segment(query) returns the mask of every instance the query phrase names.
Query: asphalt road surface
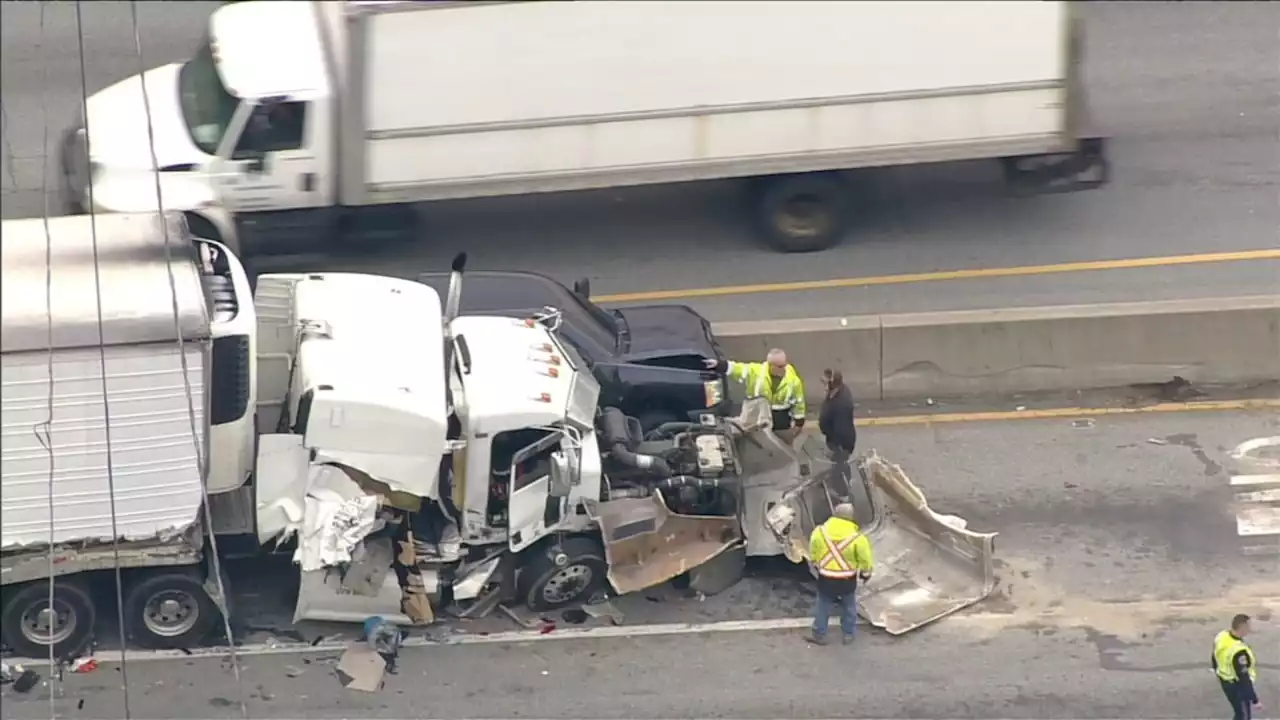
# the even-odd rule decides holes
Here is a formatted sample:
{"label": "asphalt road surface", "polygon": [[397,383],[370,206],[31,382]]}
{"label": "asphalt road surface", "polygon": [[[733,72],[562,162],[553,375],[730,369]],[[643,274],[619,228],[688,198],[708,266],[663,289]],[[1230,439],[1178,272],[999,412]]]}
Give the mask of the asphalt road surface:
{"label": "asphalt road surface", "polygon": [[[332,652],[245,656],[240,667],[250,718],[410,717],[733,718],[830,717],[1200,718],[1225,716],[1220,691],[1206,664],[1212,635],[1237,611],[1255,614],[1254,644],[1263,662],[1263,700],[1273,700],[1267,659],[1280,650],[1276,559],[1241,555],[1228,490],[1227,450],[1246,439],[1278,433],[1275,412],[1189,413],[867,428],[862,442],[903,463],[938,511],[963,515],[974,529],[998,530],[998,591],[974,609],[898,639],[865,630],[855,647],[807,648],[799,630],[642,635],[643,627],[659,623],[710,623],[804,616],[810,601],[795,585],[762,579],[746,581],[720,597],[653,602],[640,595],[618,601],[635,636],[598,639],[569,639],[559,630],[528,642],[493,644],[469,628],[443,644],[405,650],[400,673],[375,695],[343,690],[333,675]],[[132,718],[239,717],[239,695],[227,660],[196,656],[145,662],[137,656],[128,666]],[[123,718],[119,671],[107,663],[89,675],[67,675],[56,700],[60,717]],[[21,695],[5,692],[6,718],[47,718],[49,687]],[[270,586],[259,586],[255,598],[281,595]]]}
{"label": "asphalt road surface", "polygon": [[[1280,6],[1274,3],[1149,3],[1088,3],[1087,79],[1096,116],[1113,140],[1115,181],[1104,190],[1026,200],[1005,198],[989,163],[865,172],[859,227],[842,247],[814,255],[780,256],[751,242],[735,185],[728,183],[439,204],[426,210],[429,235],[420,246],[343,259],[295,258],[266,269],[356,269],[402,274],[445,266],[452,252],[468,250],[474,267],[534,269],[568,279],[591,277],[596,292],[606,293],[1065,262],[1265,248],[1280,246],[1280,142]],[[996,280],[978,280],[695,300],[692,304],[716,320],[1271,293],[1280,285],[1280,262],[1272,260],[1172,268],[1153,268]],[[3,217],[37,216],[45,203],[41,192],[42,94],[55,133],[73,118],[80,88],[72,3],[49,6],[44,34],[39,31],[40,2],[0,4],[6,133]],[[84,3],[89,86],[94,90],[139,70],[126,3]],[[147,65],[180,60],[195,48],[214,2],[139,3]]]}

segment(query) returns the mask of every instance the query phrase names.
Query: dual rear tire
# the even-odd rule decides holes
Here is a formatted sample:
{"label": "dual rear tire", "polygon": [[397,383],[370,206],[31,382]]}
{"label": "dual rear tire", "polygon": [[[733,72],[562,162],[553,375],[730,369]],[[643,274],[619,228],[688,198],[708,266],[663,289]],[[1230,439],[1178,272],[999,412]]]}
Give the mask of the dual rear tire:
{"label": "dual rear tire", "polygon": [[[52,608],[49,603],[49,585],[43,582],[34,582],[12,589],[6,588],[0,608],[0,632],[5,644],[20,656],[35,658],[48,657],[51,645],[54,658],[73,658],[86,651],[93,642],[101,613],[95,597],[114,602],[113,574],[106,573],[101,576],[103,588],[97,588],[83,578],[70,578],[54,582]],[[156,649],[187,647],[203,641],[221,623],[221,613],[206,591],[200,573],[193,569],[168,569],[161,571],[134,571],[126,574],[123,601],[125,633],[130,644]]]}

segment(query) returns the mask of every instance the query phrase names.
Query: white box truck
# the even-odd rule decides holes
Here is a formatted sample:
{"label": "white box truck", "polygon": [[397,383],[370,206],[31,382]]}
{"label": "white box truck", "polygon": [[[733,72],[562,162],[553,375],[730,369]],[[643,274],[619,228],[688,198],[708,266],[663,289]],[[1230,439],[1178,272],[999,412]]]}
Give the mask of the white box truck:
{"label": "white box truck", "polygon": [[[855,215],[844,169],[997,158],[1020,193],[1094,188],[1108,179],[1103,139],[1091,132],[1080,72],[1081,28],[1068,2],[893,2],[618,0],[601,2],[242,2],[226,5],[212,14],[207,37],[190,61],[145,72],[167,207],[185,210],[197,231],[252,251],[313,249],[326,241],[357,244],[388,236],[417,238],[418,202],[731,178],[749,179],[749,208],[765,240],[783,252],[814,251],[838,243]],[[64,188],[71,206],[125,212],[150,202],[150,157],[139,77],[131,77],[90,97],[87,115],[66,132],[61,145]]]}

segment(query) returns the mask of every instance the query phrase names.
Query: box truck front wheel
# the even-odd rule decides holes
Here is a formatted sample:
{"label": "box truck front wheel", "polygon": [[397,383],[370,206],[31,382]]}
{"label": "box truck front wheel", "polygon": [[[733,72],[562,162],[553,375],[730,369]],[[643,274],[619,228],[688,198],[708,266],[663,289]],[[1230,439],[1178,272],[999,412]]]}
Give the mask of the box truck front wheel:
{"label": "box truck front wheel", "polygon": [[577,536],[567,538],[557,544],[535,546],[526,551],[528,558],[519,572],[518,596],[530,610],[539,612],[548,611],[586,602],[605,585],[608,570],[603,548],[595,539]]}
{"label": "box truck front wheel", "polygon": [[766,242],[777,251],[790,253],[818,251],[832,247],[840,241],[847,229],[847,187],[840,175],[829,173],[807,174],[762,178],[757,186],[755,199],[758,228]]}
{"label": "box truck front wheel", "polygon": [[32,658],[47,658],[51,644],[55,658],[75,657],[89,645],[93,637],[96,618],[96,609],[88,592],[76,582],[55,582],[52,608],[49,602],[49,585],[45,582],[35,582],[27,584],[11,594],[5,588],[3,608],[0,612],[0,629],[6,642],[18,656]]}
{"label": "box truck front wheel", "polygon": [[131,641],[144,647],[155,649],[188,647],[204,640],[213,630],[221,617],[216,605],[209,597],[197,572],[187,571],[163,570],[136,575],[128,590],[124,600],[124,611],[127,635]]}

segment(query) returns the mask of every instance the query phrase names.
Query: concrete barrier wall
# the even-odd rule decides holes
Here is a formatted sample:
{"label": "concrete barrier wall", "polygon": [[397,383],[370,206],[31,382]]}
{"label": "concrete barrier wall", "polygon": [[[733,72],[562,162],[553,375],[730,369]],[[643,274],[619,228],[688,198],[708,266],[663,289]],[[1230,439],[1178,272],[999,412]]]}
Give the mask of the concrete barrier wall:
{"label": "concrete barrier wall", "polygon": [[761,361],[770,347],[782,347],[805,379],[811,401],[821,397],[820,373],[824,367],[840,368],[859,399],[987,394],[1124,386],[1135,383],[1164,382],[1177,375],[1198,383],[1237,383],[1280,379],[1280,295],[1267,296],[922,313],[715,324],[715,331],[730,359]]}

